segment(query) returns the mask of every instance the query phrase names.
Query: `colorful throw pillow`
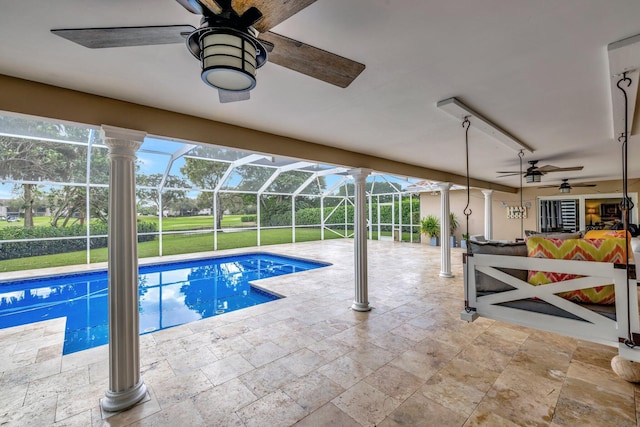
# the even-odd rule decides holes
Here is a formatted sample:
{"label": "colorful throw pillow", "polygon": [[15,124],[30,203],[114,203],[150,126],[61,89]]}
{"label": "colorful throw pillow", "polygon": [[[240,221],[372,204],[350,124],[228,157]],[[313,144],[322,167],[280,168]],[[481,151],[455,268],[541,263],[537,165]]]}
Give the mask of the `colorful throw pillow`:
{"label": "colorful throw pillow", "polygon": [[[565,240],[536,237],[532,237],[527,240],[528,257],[557,259],[625,263],[625,242],[624,238],[586,239],[569,239]],[[579,303],[611,305],[615,303],[614,284],[559,293],[558,296]],[[578,275],[552,272],[529,271],[528,282],[536,286],[583,277]]]}
{"label": "colorful throw pillow", "polygon": [[625,239],[625,232],[627,236],[629,244],[628,249],[628,255],[631,262],[633,258],[632,238],[631,233],[627,232],[624,230],[589,230],[585,235],[585,239],[599,239],[616,238],[620,238]]}
{"label": "colorful throw pillow", "polygon": [[[612,238],[610,237],[619,238],[625,238],[625,230],[588,230],[585,235],[585,239],[595,239]],[[631,238],[631,235],[628,236]]]}

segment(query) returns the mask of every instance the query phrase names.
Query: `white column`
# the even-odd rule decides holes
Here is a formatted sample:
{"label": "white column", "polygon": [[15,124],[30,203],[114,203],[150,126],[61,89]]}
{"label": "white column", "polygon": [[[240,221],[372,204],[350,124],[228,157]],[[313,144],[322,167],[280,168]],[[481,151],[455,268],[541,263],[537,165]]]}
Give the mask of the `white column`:
{"label": "white column", "polygon": [[485,239],[490,240],[493,238],[492,231],[492,197],[494,190],[481,190],[485,197],[484,214],[484,235]]}
{"label": "white column", "polygon": [[145,397],[147,390],[140,376],[139,341],[138,270],[136,209],[135,186],[135,166],[136,154],[145,136],[144,132],[106,126],[102,126],[103,138],[109,149],[110,165],[108,227],[108,306],[109,328],[109,388],[101,402],[102,409],[111,412],[120,411],[131,407]]}
{"label": "white column", "polygon": [[368,276],[367,253],[367,225],[366,221],[367,217],[366,206],[366,178],[372,171],[368,169],[353,169],[348,172],[354,179],[355,185],[354,233],[354,253],[355,275],[355,298],[351,308],[356,311],[367,311],[371,310],[368,300]]}
{"label": "white column", "polygon": [[449,183],[440,183],[439,186],[441,193],[441,266],[440,277],[449,278],[454,277],[451,271],[450,231],[450,210],[449,191],[452,185]]}

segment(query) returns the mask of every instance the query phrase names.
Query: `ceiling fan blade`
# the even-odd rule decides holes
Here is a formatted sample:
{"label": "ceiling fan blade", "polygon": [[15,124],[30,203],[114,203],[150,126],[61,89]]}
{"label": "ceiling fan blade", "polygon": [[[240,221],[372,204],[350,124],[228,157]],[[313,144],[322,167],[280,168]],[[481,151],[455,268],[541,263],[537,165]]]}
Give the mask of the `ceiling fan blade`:
{"label": "ceiling fan blade", "polygon": [[199,0],[202,5],[203,5],[212,12],[217,15],[221,13],[222,13],[223,7],[223,6],[219,4],[216,0]]}
{"label": "ceiling fan blade", "polygon": [[[503,175],[497,176],[497,178],[501,178],[505,177],[514,176],[520,175],[519,171],[514,173],[508,173]],[[497,172],[500,173],[502,172]]]}
{"label": "ceiling fan blade", "polygon": [[594,184],[582,184],[578,183],[576,184],[571,184],[572,187],[595,187],[598,185]]}
{"label": "ceiling fan blade", "polygon": [[272,43],[275,47],[269,55],[269,61],[309,76],[340,87],[345,88],[365,69],[365,65],[343,57],[272,32],[260,34],[259,39]]}
{"label": "ceiling fan blade", "polygon": [[[307,7],[317,0],[298,0],[294,1],[288,0],[232,0],[232,7],[238,15],[242,15],[251,7],[255,7],[261,11],[264,17],[253,27],[260,32],[264,33]],[[207,7],[212,0],[203,1]]]}
{"label": "ceiling fan blade", "polygon": [[583,166],[579,166],[573,167],[562,168],[551,165],[546,165],[538,168],[536,169],[539,171],[543,173],[557,172],[572,171],[579,171],[583,169]]}
{"label": "ceiling fan blade", "polygon": [[[518,171],[497,171],[496,174],[520,174],[520,172]],[[525,172],[526,171],[521,172],[524,174]]]}
{"label": "ceiling fan blade", "polygon": [[556,185],[545,185],[547,186],[542,186],[536,187],[539,189],[553,188],[557,188],[560,186]]}
{"label": "ceiling fan blade", "polygon": [[188,25],[171,25],[167,26],[114,27],[98,28],[62,29],[52,29],[51,32],[56,35],[91,49],[118,47],[155,45],[166,44],[185,43],[185,37],[196,29],[192,26]]}
{"label": "ceiling fan blade", "polygon": [[201,4],[196,0],[175,0],[179,3],[186,9],[192,13],[200,15],[203,14],[203,9]]}
{"label": "ceiling fan blade", "polygon": [[220,103],[228,103],[246,100],[250,100],[250,91],[228,91],[219,89],[218,91]]}

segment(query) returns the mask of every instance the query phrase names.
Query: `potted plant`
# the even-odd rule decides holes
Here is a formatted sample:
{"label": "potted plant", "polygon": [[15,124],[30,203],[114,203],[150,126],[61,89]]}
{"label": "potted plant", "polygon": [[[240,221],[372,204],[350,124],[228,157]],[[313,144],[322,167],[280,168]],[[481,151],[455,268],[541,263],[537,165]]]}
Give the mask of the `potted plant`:
{"label": "potted plant", "polygon": [[440,225],[439,220],[435,215],[429,215],[421,220],[420,232],[430,237],[430,246],[439,246]]}
{"label": "potted plant", "polygon": [[450,246],[452,247],[456,247],[456,241],[455,232],[459,225],[459,223],[456,216],[453,212],[450,212],[450,220],[449,224],[450,236]]}
{"label": "potted plant", "polygon": [[469,238],[469,234],[463,232],[461,240],[461,243],[460,247],[464,249],[468,248],[467,247],[467,242]]}

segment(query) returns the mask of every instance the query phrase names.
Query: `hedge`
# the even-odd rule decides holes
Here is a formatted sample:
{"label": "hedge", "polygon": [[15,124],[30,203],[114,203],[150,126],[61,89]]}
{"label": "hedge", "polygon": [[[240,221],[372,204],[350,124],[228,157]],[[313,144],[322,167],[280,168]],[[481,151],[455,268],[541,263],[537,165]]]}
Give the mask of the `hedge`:
{"label": "hedge", "polygon": [[[271,213],[263,211],[261,214],[261,226],[288,226],[292,225],[291,218],[290,206],[287,202],[286,206],[289,211],[283,211]],[[321,219],[320,208],[306,208],[296,211],[296,225],[313,225],[321,223]],[[411,223],[410,212],[413,211],[413,222],[416,226],[420,224],[419,200],[414,199],[412,210],[409,202],[403,201],[402,206],[402,223],[406,225]],[[344,206],[338,206],[331,216],[327,217],[335,207],[324,207],[325,221],[330,224],[345,224],[345,211]],[[354,208],[350,203],[347,207],[347,222],[352,224],[354,216]],[[378,224],[378,213],[377,204],[372,204],[372,223]],[[391,223],[391,213],[389,209],[383,212],[382,222],[386,223]],[[397,212],[398,202],[393,203]],[[395,219],[396,225],[400,222],[397,216]]]}
{"label": "hedge", "polygon": [[[0,230],[0,260],[12,259],[43,255],[47,255],[70,252],[86,249],[86,239],[82,238],[66,240],[43,240],[37,241],[4,243],[2,240],[59,238],[64,237],[86,237],[86,225],[75,224],[71,226],[61,228],[53,227],[7,227]],[[137,225],[138,233],[150,233],[157,232],[157,224],[150,222],[139,221]],[[100,235],[106,235],[108,231],[107,224],[102,223],[90,224],[90,232],[91,236]],[[107,237],[91,237],[90,242],[90,249],[107,247]],[[156,239],[155,235],[138,236],[139,242],[151,241]]]}
{"label": "hedge", "polygon": [[245,215],[240,217],[241,221],[242,222],[244,223],[249,222],[256,222],[257,216],[255,215]]}

